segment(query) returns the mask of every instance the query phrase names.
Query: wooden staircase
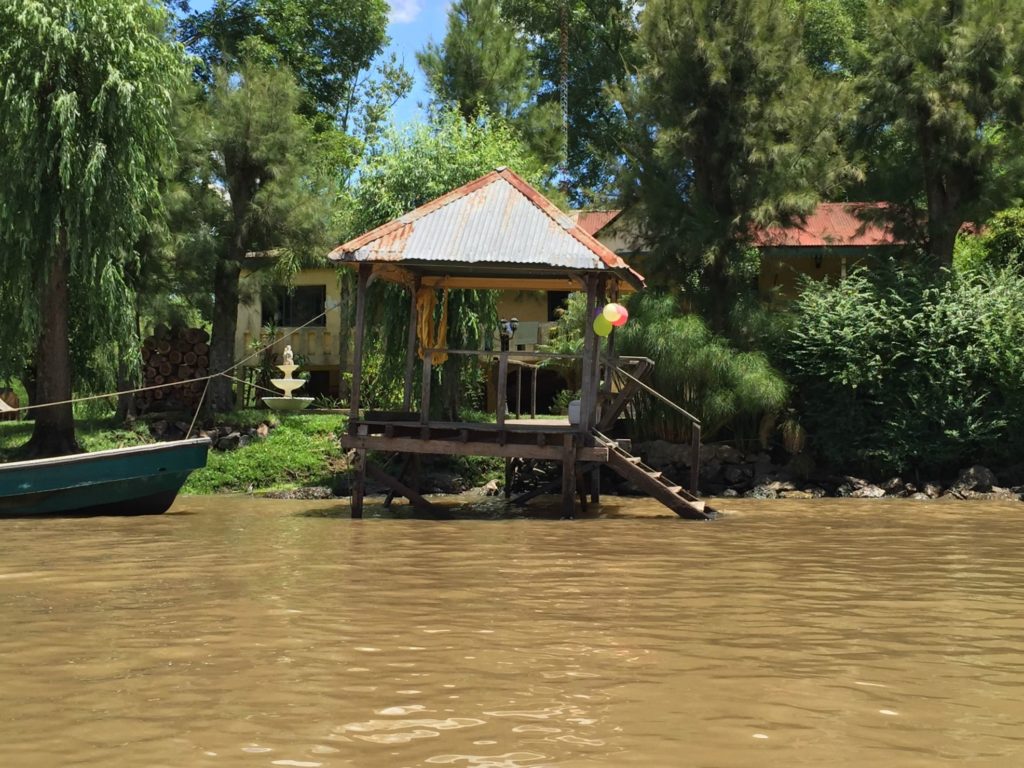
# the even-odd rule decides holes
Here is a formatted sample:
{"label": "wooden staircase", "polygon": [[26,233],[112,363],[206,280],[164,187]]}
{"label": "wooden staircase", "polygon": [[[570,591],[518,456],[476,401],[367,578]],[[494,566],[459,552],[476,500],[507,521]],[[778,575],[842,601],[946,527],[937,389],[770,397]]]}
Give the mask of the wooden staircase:
{"label": "wooden staircase", "polygon": [[595,430],[594,434],[600,446],[608,448],[609,454],[607,465],[627,481],[631,482],[645,493],[657,500],[683,518],[697,520],[708,520],[714,517],[714,511],[707,507],[704,502],[667,478],[663,474],[647,465],[638,457],[623,449],[616,440],[610,438]]}

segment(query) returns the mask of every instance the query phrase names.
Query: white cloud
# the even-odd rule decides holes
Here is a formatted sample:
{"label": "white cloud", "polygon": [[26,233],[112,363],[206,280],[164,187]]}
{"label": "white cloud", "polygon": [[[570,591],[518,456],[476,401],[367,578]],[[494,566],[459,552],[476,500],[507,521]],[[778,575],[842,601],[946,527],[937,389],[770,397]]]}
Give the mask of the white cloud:
{"label": "white cloud", "polygon": [[422,10],[422,6],[420,0],[391,0],[390,5],[389,22],[394,23],[410,23],[416,19]]}

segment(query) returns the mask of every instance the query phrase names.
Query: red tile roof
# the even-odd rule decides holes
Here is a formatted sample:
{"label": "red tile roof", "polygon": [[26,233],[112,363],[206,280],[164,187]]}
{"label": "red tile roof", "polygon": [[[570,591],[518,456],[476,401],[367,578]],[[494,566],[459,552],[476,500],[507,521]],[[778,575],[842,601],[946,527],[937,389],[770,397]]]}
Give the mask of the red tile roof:
{"label": "red tile roof", "polygon": [[619,209],[611,210],[574,211],[572,215],[578,226],[589,235],[595,236],[605,227],[618,217],[623,212]]}
{"label": "red tile roof", "polygon": [[786,227],[769,227],[755,232],[754,244],[761,247],[859,247],[900,245],[904,243],[893,234],[891,222],[884,221],[884,216],[888,203],[822,203],[803,220]]}

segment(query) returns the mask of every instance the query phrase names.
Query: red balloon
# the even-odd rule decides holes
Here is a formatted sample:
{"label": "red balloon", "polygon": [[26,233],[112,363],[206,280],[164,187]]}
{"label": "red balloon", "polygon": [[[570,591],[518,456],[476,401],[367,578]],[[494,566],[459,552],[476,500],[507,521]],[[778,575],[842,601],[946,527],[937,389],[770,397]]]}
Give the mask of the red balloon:
{"label": "red balloon", "polygon": [[629,317],[628,311],[621,303],[616,305],[619,316],[616,320],[612,321],[612,325],[616,327],[621,327],[628,321]]}

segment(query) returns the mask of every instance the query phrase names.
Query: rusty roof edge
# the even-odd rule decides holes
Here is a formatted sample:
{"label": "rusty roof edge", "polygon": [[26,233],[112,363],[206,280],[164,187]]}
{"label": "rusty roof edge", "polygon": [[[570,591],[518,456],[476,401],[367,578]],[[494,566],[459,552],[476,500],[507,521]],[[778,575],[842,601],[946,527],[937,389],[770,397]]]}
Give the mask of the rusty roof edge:
{"label": "rusty roof edge", "polygon": [[495,181],[501,177],[501,170],[495,170],[469,182],[400,216],[332,249],[327,256],[332,260],[340,260],[377,239],[430,213]]}

